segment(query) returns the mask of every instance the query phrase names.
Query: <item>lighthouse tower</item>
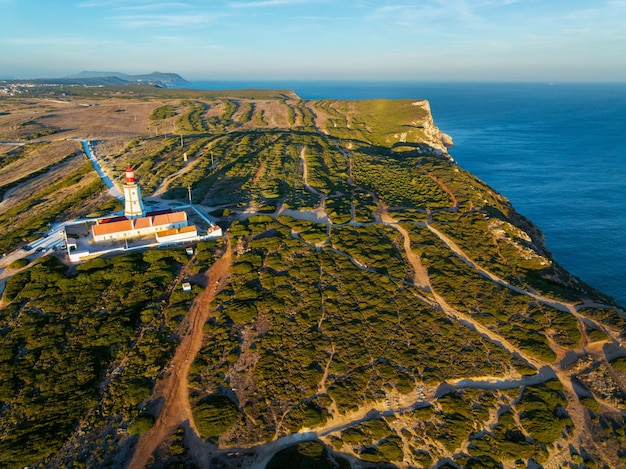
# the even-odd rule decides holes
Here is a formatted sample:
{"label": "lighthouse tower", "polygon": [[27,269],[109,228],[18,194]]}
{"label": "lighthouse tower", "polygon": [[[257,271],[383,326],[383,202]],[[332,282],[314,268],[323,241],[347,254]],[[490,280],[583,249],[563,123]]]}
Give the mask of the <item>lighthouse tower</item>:
{"label": "lighthouse tower", "polygon": [[125,204],[125,208],[124,215],[128,218],[144,217],[145,211],[141,195],[140,186],[135,181],[135,175],[133,169],[129,166],[125,172],[125,184],[123,185]]}

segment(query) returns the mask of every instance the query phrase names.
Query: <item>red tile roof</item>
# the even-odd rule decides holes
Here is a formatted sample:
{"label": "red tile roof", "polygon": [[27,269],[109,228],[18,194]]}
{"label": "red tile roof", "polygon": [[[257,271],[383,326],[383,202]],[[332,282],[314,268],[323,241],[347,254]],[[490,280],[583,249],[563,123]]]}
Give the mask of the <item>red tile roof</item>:
{"label": "red tile roof", "polygon": [[167,224],[184,222],[187,220],[186,213],[187,212],[181,211],[180,212],[176,212],[165,214],[158,215],[154,217],[153,221],[153,225],[165,225]]}
{"label": "red tile roof", "polygon": [[167,230],[158,232],[158,237],[161,237],[160,238],[174,235],[182,233],[190,233],[197,232],[197,228],[193,225],[189,226]]}
{"label": "red tile roof", "polygon": [[93,232],[95,236],[99,236],[103,235],[116,233],[125,231],[129,231],[133,229],[133,224],[132,220],[126,220],[120,221],[107,223],[103,224],[93,225]]}
{"label": "red tile roof", "polygon": [[99,220],[98,219],[98,224],[103,224],[115,222],[120,221],[127,220],[129,219],[125,216],[117,216],[115,217],[104,218]]}
{"label": "red tile roof", "polygon": [[102,220],[97,224],[93,226],[93,230],[94,236],[99,236],[146,228],[186,222],[187,218],[186,212],[182,211],[178,212],[172,212],[164,213],[150,217],[143,217],[132,220],[128,220],[124,216],[122,220],[114,221],[110,218],[103,222]]}
{"label": "red tile roof", "polygon": [[152,226],[151,223],[151,217],[141,217],[143,218],[138,218],[134,220],[134,228],[137,229],[146,228]]}

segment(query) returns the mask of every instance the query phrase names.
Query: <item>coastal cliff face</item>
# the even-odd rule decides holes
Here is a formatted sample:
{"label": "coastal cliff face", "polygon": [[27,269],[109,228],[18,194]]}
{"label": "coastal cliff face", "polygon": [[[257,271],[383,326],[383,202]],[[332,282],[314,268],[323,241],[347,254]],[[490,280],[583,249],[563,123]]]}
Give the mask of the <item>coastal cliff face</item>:
{"label": "coastal cliff face", "polygon": [[442,152],[442,154],[447,154],[447,150],[453,146],[453,142],[452,137],[441,131],[434,123],[429,102],[426,99],[421,101],[413,102],[412,105],[421,107],[426,113],[426,117],[421,121],[414,121],[413,125],[420,126],[424,129],[424,133],[426,137],[425,141],[423,142]]}
{"label": "coastal cliff face", "polygon": [[[316,113],[318,125],[324,132],[332,136],[346,137],[345,131],[349,129],[355,138],[368,141],[369,143],[402,152],[412,148],[416,151],[421,151],[425,154],[430,153],[450,158],[446,150],[452,146],[452,138],[441,131],[434,123],[428,100],[415,101],[407,100],[392,101],[388,100],[367,100],[359,101],[311,102],[309,107]],[[345,125],[338,125],[339,120],[330,115],[333,111],[341,114],[345,120]]]}
{"label": "coastal cliff face", "polygon": [[[147,205],[157,208],[185,205],[190,191],[195,208],[224,227],[225,238],[197,243],[192,256],[175,247],[89,260],[68,270],[63,258],[27,253],[28,267],[8,268],[0,319],[0,464],[9,467],[174,467],[279,467],[315,464],[321,467],[411,467],[618,466],[624,462],[626,363],[624,312],[609,298],[589,288],[563,270],[546,249],[540,230],[516,212],[507,199],[455,163],[448,152],[451,140],[434,125],[427,100],[307,101],[285,91],[198,92],[142,89],[141,97],[116,87],[108,98],[81,89],[54,100],[0,102],[0,139],[25,143],[7,151],[0,170],[7,200],[0,213],[0,233],[6,252],[39,238],[38,228],[65,215],[69,197],[78,216],[114,205],[88,164],[68,176],[64,166],[82,159],[78,153],[51,159],[52,150],[81,151],[57,142],[99,132],[92,148],[113,179],[129,165],[134,168]],[[192,285],[192,292],[181,291],[183,278]]]}

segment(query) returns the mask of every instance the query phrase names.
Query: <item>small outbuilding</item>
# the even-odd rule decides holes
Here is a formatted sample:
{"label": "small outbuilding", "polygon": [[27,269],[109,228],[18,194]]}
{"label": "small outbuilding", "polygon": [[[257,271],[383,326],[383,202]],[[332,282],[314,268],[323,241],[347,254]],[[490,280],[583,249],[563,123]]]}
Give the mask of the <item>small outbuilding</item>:
{"label": "small outbuilding", "polygon": [[198,233],[196,227],[192,225],[184,227],[172,229],[156,233],[156,239],[158,243],[168,243],[189,241],[193,241],[198,239]]}
{"label": "small outbuilding", "polygon": [[188,282],[184,282],[183,281],[182,286],[183,291],[187,292],[191,292],[192,288],[190,283]]}

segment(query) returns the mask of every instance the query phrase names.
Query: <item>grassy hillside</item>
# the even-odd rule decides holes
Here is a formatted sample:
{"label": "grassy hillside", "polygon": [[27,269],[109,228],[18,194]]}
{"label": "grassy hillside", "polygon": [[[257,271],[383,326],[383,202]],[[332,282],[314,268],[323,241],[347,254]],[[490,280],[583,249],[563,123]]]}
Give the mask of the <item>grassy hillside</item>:
{"label": "grassy hillside", "polygon": [[[47,224],[72,217],[118,210],[75,142],[63,138],[90,137],[102,166],[115,180],[129,164],[134,167],[147,203],[177,205],[187,200],[189,188],[196,208],[214,217],[225,230],[225,239],[197,244],[192,258],[179,249],[146,251],[69,266],[63,256],[42,258],[29,265],[15,263],[8,273],[0,310],[0,467],[239,467],[281,467],[286,460],[323,467],[404,467],[524,467],[528,466],[617,467],[625,462],[626,351],[621,345],[626,327],[624,312],[614,301],[565,272],[545,249],[540,231],[517,213],[507,200],[453,162],[423,100],[305,101],[289,92],[252,91],[202,92],[137,87],[132,97],[127,88],[74,90],[52,98],[9,98],[0,102],[0,138],[26,144],[5,149],[0,162],[0,243],[7,252],[38,236]],[[30,126],[54,131],[55,138],[21,130]],[[194,284],[191,294],[179,288],[184,279]]]}

